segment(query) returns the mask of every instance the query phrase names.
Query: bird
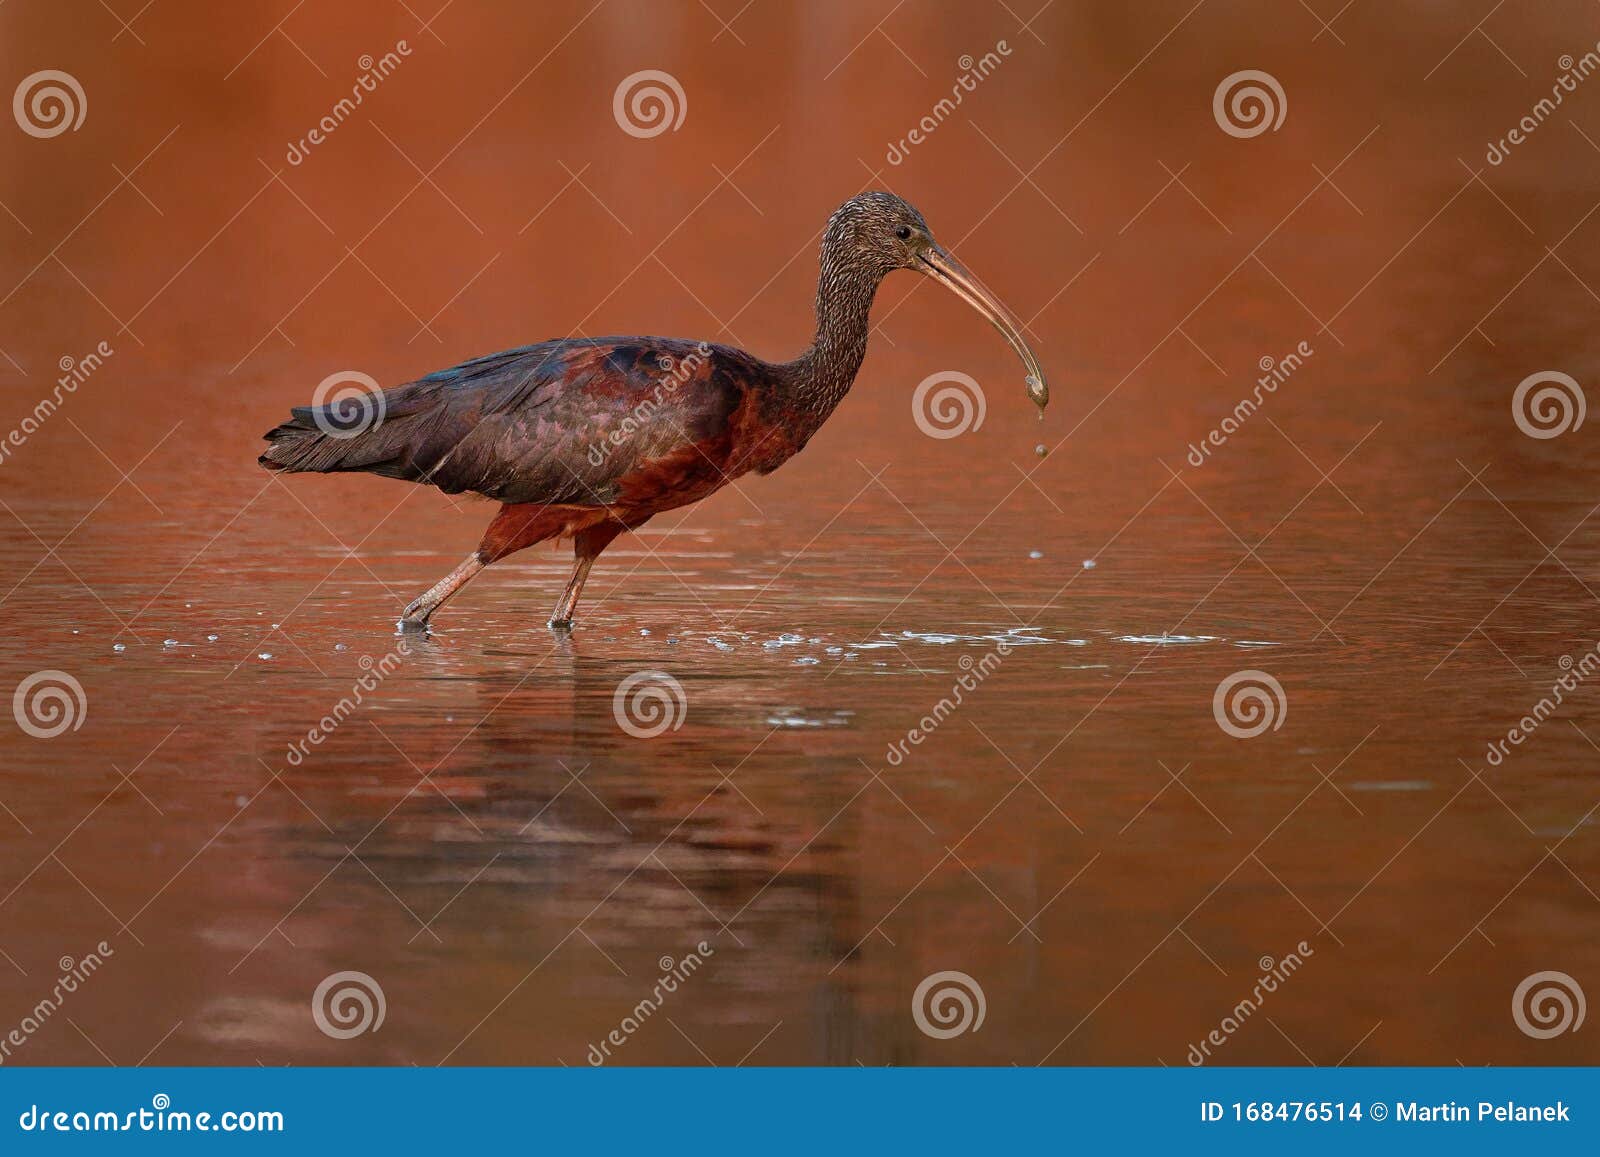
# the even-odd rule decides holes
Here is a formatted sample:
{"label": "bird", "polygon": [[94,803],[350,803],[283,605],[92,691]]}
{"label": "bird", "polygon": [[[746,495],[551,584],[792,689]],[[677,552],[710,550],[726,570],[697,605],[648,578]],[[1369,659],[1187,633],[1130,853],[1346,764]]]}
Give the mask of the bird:
{"label": "bird", "polygon": [[868,347],[870,309],[881,282],[895,270],[914,270],[945,286],[987,319],[1023,361],[1027,396],[1043,411],[1049,396],[1045,376],[1012,312],[934,238],[921,212],[896,194],[871,190],[854,196],[831,214],[821,236],[814,341],[794,360],[772,363],[727,345],[647,336],[569,337],[492,353],[396,386],[291,409],[291,419],[266,433],[259,465],[278,473],[361,472],[433,486],[447,494],[474,493],[502,504],[471,555],[403,609],[399,628],[427,632],[432,616],[488,565],[549,539],[572,539],[575,565],[547,625],[568,632],[594,560],[624,531],[635,531],[657,514],[700,501],[746,473],[769,474],[805,447],[851,389]]}

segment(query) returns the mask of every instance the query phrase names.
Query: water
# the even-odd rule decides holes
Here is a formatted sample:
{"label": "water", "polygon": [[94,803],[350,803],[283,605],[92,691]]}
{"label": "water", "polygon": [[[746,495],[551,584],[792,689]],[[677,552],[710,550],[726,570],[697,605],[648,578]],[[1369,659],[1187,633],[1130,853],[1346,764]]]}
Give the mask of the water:
{"label": "water", "polygon": [[[639,68],[627,8],[608,6],[439,171],[481,237],[406,168],[372,127],[349,125],[289,177],[337,240],[276,187],[202,250],[265,178],[258,163],[328,106],[303,60],[276,42],[199,100],[146,76],[139,99],[99,100],[84,129],[2,192],[31,233],[6,236],[6,275],[23,287],[0,311],[7,412],[28,413],[59,359],[111,332],[117,355],[4,465],[0,687],[59,670],[83,686],[81,726],[50,739],[0,736],[0,1030],[20,1021],[102,940],[113,954],[15,1053],[15,1063],[588,1064],[594,1047],[625,1064],[1180,1064],[1291,953],[1302,966],[1213,1051],[1219,1063],[1575,1063],[1596,1061],[1592,1032],[1537,1041],[1517,1030],[1508,1004],[1524,976],[1559,969],[1596,990],[1600,688],[1584,684],[1499,763],[1487,753],[1595,643],[1598,474],[1585,426],[1550,441],[1523,436],[1509,412],[1515,384],[1546,367],[1592,382],[1593,300],[1553,261],[1485,316],[1551,244],[1588,284],[1593,175],[1537,142],[1489,178],[1533,236],[1458,166],[1527,105],[1521,79],[1484,50],[1423,80],[1363,74],[1335,108],[1307,29],[1261,52],[1296,98],[1282,133],[1238,142],[1211,124],[1208,49],[1232,18],[1205,10],[1036,175],[1086,231],[1027,188],[984,218],[1016,176],[968,126],[950,123],[891,177],[1033,327],[1054,400],[1040,425],[1005,346],[962,307],[901,275],[884,290],[879,335],[853,396],[797,460],[619,540],[598,564],[570,638],[543,626],[571,565],[565,549],[537,548],[489,569],[437,616],[432,637],[396,636],[398,611],[471,550],[494,507],[369,477],[267,479],[254,465],[258,436],[329,373],[352,365],[393,382],[484,351],[569,331],[702,333],[777,357],[805,341],[812,258],[783,264],[931,100],[886,43],[821,79],[868,27],[804,17],[824,44],[772,106],[708,95],[790,44],[788,9],[759,6],[737,22],[749,54],[687,40],[674,69],[694,96],[683,132],[648,143],[620,136],[591,74]],[[1154,24],[1088,29],[1062,4],[1036,26],[1085,67],[1023,52],[974,97],[974,121],[1031,165],[1152,45]],[[380,125],[430,166],[524,71],[525,36],[453,15],[382,92]],[[987,420],[957,439],[924,438],[907,409],[919,379],[961,365],[988,388]],[[139,179],[163,216],[124,189],[61,255],[138,334],[121,332],[67,274],[40,259],[175,119],[184,125]],[[918,984],[945,970],[967,974],[985,998],[982,1029],[938,1040],[911,1013]],[[1377,16],[1355,8],[1339,27],[1429,63],[1460,35],[1430,8]],[[1316,353],[1199,467],[1186,456],[1253,387],[1259,359],[1306,338]],[[345,1040],[317,1028],[312,994],[345,970],[382,987],[383,1026]],[[909,10],[900,36],[931,73],[1004,31],[973,15],[937,28]],[[772,125],[839,123],[838,140],[782,129],[736,176],[763,218],[727,189],[697,211],[704,190]],[[390,38],[295,28],[327,67]],[[519,234],[567,179],[529,139],[565,155],[628,230],[574,188]],[[177,45],[195,14],[158,4],[140,25],[154,44]],[[1162,156],[1228,228],[1173,188],[1119,233],[1165,179]],[[317,280],[396,201],[403,202],[356,262]],[[664,256],[696,297],[641,254],[688,215]],[[644,1016],[638,1006],[693,956],[696,968]],[[1552,43],[1570,47],[1557,17],[1519,15]],[[1380,121],[1337,183],[1303,198]],[[241,83],[272,86],[282,104],[239,102]],[[576,108],[570,130],[532,109]]]}
{"label": "water", "polygon": [[[274,520],[252,522],[225,551],[250,566],[248,587],[212,568],[192,568],[122,633],[88,615],[17,615],[12,638],[81,679],[90,705],[81,731],[10,746],[5,804],[32,832],[4,844],[8,951],[30,971],[7,989],[38,987],[41,961],[111,938],[118,957],[81,1003],[99,1047],[124,1062],[163,1035],[161,1060],[575,1063],[656,984],[659,960],[711,947],[710,965],[616,1055],[630,1063],[824,1062],[1181,1061],[1185,1048],[1252,986],[1256,959],[1313,946],[1305,977],[1270,1012],[1307,1055],[1327,1063],[1356,1044],[1318,1006],[1404,1027],[1360,1047],[1362,1059],[1434,1059],[1429,1030],[1466,1055],[1504,1045],[1492,1029],[1463,1030],[1458,1007],[1498,992],[1474,925],[1556,839],[1578,864],[1593,820],[1586,740],[1600,725],[1587,698],[1498,770],[1483,766],[1483,745],[1519,713],[1545,647],[1572,649],[1585,616],[1571,598],[1529,602],[1497,623],[1498,648],[1473,643],[1426,679],[1456,624],[1401,623],[1393,594],[1356,602],[1323,639],[1255,574],[1182,618],[1200,585],[1174,579],[1172,522],[1154,519],[1144,550],[1108,551],[1088,581],[1077,566],[1026,570],[1003,532],[953,566],[929,548],[892,570],[880,560],[907,545],[887,503],[865,500],[851,509],[852,533],[794,557],[733,532],[683,530],[607,556],[577,631],[558,639],[540,625],[563,564],[540,555],[495,569],[441,616],[434,636],[394,636],[394,606],[451,560],[410,551],[358,556],[329,575],[324,557],[266,549]],[[1487,932],[1498,943],[1555,937],[1567,962],[1589,957],[1587,897],[1553,858]],[[307,995],[325,975],[351,968],[378,979],[389,1008],[383,1031],[351,1042],[327,1040],[307,1023]],[[926,1039],[905,1016],[917,981],[947,967],[976,977],[988,998],[985,1031],[950,1043]],[[1282,727],[1251,740],[1230,739],[1212,717],[1212,691],[1229,673],[1266,664],[1288,697]],[[635,672],[663,672],[682,687],[627,722],[655,738],[627,734],[613,702]],[[10,604],[75,605],[74,578],[44,569]],[[306,735],[402,647],[410,652],[314,745]],[[76,555],[74,568],[115,588],[127,556],[116,546]],[[906,736],[988,658],[994,667],[915,745]],[[1352,575],[1295,586],[1325,617],[1350,595]],[[1231,1040],[1229,1059],[1284,1060],[1276,1032]],[[77,1033],[54,1033],[32,1055],[86,1061]],[[1478,565],[1485,593],[1516,582],[1523,559]],[[202,534],[161,527],[162,550],[186,557],[206,544]]]}

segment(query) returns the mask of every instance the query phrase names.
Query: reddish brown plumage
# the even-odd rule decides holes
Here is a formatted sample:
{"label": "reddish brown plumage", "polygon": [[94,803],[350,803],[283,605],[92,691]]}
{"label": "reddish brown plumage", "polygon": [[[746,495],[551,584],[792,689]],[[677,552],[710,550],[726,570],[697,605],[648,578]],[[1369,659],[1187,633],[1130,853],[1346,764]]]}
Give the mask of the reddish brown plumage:
{"label": "reddish brown plumage", "polygon": [[488,564],[550,538],[575,537],[608,520],[605,510],[566,506],[547,506],[531,503],[503,505],[484,533],[477,552]]}
{"label": "reddish brown plumage", "polygon": [[[567,339],[492,354],[384,391],[362,413],[379,415],[371,424],[347,429],[338,404],[294,409],[291,420],[269,432],[261,465],[282,472],[365,472],[433,485],[448,493],[475,492],[503,503],[473,557],[407,609],[405,622],[421,623],[481,567],[543,540],[573,536],[578,564],[553,623],[569,619],[591,562],[623,530],[636,528],[655,515],[700,500],[747,472],[770,473],[803,447],[847,392],[865,353],[871,300],[882,277],[896,267],[965,271],[934,245],[917,210],[889,194],[863,194],[836,211],[825,234],[817,299],[817,338],[810,349],[794,362],[768,363],[731,347],[652,337]],[[997,317],[1011,323],[996,302]]]}

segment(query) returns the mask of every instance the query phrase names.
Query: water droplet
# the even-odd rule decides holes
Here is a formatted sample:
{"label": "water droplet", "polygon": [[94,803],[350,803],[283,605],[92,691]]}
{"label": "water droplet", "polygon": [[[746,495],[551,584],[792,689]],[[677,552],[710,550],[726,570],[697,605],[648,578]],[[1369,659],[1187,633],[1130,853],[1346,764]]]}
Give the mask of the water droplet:
{"label": "water droplet", "polygon": [[1046,457],[1048,452],[1047,447],[1043,444],[1037,444],[1034,451],[1037,457],[1042,458]]}
{"label": "water droplet", "polygon": [[335,644],[335,652],[343,652],[348,650],[348,646],[343,643]]}
{"label": "water droplet", "polygon": [[276,630],[280,628],[280,624],[275,622],[271,624],[271,629]]}
{"label": "water droplet", "polygon": [[651,635],[650,629],[645,628],[641,628],[638,633],[642,636],[647,636]]}
{"label": "water droplet", "polygon": [[1091,559],[1087,559],[1082,562],[1083,569],[1094,569],[1097,564],[1095,560]]}
{"label": "water droplet", "polygon": [[249,798],[243,794],[235,796],[235,806],[239,808],[244,808],[249,802]]}
{"label": "water droplet", "polygon": [[268,652],[260,652],[257,656],[259,660],[266,661],[270,661],[273,657],[272,653]]}
{"label": "water droplet", "polygon": [[213,642],[217,641],[220,637],[216,634],[208,634],[206,637],[208,641]]}
{"label": "water droplet", "polygon": [[126,645],[121,643],[115,643],[113,647],[114,652],[122,652],[126,650]]}
{"label": "water droplet", "polygon": [[1029,553],[1029,558],[1036,560],[1040,559],[1044,557],[1043,552],[1038,550],[1031,550]]}
{"label": "water droplet", "polygon": [[814,657],[807,656],[798,658],[794,662],[795,665],[816,665],[821,661]]}

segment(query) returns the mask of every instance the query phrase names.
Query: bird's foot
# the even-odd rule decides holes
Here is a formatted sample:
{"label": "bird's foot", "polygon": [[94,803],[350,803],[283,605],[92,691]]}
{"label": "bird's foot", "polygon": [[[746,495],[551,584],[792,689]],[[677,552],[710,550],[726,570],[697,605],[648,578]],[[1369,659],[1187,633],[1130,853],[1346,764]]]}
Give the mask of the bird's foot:
{"label": "bird's foot", "polygon": [[428,633],[431,608],[427,608],[420,598],[406,607],[396,625],[399,633]]}
{"label": "bird's foot", "polygon": [[573,626],[573,621],[570,617],[565,619],[553,617],[549,620],[548,625],[550,629],[559,633],[570,633]]}

